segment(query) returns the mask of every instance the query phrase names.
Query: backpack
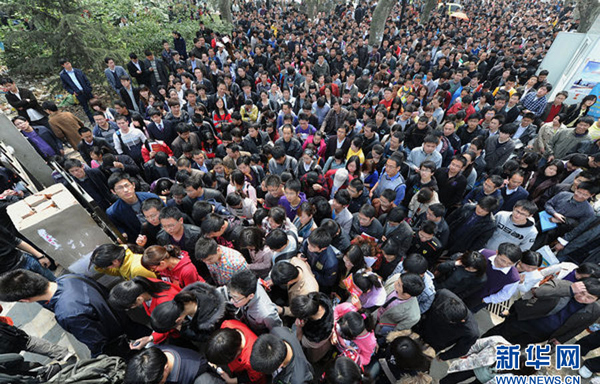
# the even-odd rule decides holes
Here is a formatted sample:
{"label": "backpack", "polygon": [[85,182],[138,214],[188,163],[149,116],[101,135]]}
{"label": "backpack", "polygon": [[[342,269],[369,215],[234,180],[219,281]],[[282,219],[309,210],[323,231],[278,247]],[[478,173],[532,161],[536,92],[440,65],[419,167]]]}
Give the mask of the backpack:
{"label": "backpack", "polygon": [[19,353],[27,348],[25,347],[29,341],[30,337],[29,335],[20,329],[12,325],[0,322],[0,353],[4,354],[7,353]]}
{"label": "backpack", "polygon": [[125,361],[119,357],[101,355],[96,358],[78,361],[75,363],[64,367],[56,374],[44,382],[51,384],[120,384],[124,381],[126,366]]}

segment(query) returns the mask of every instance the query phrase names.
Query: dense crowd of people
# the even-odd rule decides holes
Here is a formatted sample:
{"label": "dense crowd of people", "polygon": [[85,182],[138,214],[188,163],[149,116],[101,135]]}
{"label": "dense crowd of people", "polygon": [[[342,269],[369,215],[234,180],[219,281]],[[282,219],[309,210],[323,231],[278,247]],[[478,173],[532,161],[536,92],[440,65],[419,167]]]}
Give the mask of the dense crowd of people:
{"label": "dense crowd of people", "polygon": [[[85,71],[62,59],[60,77],[65,90],[79,101],[90,124],[23,89],[8,77],[1,81],[8,102],[18,111],[13,123],[44,159],[57,161],[105,212],[125,240],[122,244],[99,244],[89,263],[98,272],[124,279],[109,290],[87,277],[69,274],[56,278],[47,268],[52,261],[21,238],[8,219],[2,218],[0,300],[38,302],[55,313],[57,322],[88,347],[93,357],[105,354],[127,358],[125,383],[363,383],[428,382],[432,359],[450,362],[450,373],[439,382],[448,384],[474,379],[485,383],[499,373],[532,374],[533,368],[495,372],[495,360],[476,357],[499,344],[568,343],[600,317],[600,217],[592,206],[600,187],[600,124],[588,114],[597,97],[589,95],[576,105],[566,105],[567,91],[555,94],[539,66],[557,31],[571,29],[570,9],[562,3],[502,0],[462,4],[471,21],[452,19],[442,6],[425,25],[418,24],[419,4],[408,5],[401,20],[398,6],[386,23],[381,47],[370,49],[366,41],[375,3],[338,4],[333,12],[313,20],[286,4],[233,3],[234,27],[231,36],[219,35],[202,24],[190,44],[175,30],[160,52],[132,52],[123,67],[107,56],[106,81],[118,99],[111,103],[96,98]],[[502,323],[482,334],[473,315],[491,305],[514,302]],[[5,207],[23,196],[12,188],[18,180],[4,169],[1,200]],[[44,354],[44,340],[32,338],[35,342],[11,347]],[[600,364],[590,358],[579,371],[585,378],[600,370]],[[595,333],[579,341],[586,353],[598,347]],[[64,146],[72,146],[82,157],[64,156]],[[58,349],[52,357],[72,360],[68,351]],[[131,320],[137,307],[145,325]]]}

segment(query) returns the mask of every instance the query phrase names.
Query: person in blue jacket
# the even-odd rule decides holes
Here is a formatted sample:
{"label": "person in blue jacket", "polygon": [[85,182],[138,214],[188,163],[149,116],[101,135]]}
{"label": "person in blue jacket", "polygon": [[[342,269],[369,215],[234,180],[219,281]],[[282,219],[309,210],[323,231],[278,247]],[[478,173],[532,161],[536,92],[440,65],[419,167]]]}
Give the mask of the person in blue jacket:
{"label": "person in blue jacket", "polygon": [[140,233],[142,224],[145,220],[141,208],[143,201],[150,198],[158,198],[158,196],[152,193],[142,192],[135,192],[135,185],[133,180],[128,173],[121,172],[116,172],[109,177],[108,181],[108,185],[112,193],[118,197],[118,200],[105,211],[109,218],[117,227],[122,234],[127,237],[130,241],[134,241]]}
{"label": "person in blue jacket", "polygon": [[321,292],[329,293],[338,281],[338,265],[337,250],[331,246],[332,238],[328,230],[324,228],[316,228],[303,243],[301,247],[300,252],[311,267],[313,273],[319,285]]}
{"label": "person in blue jacket", "polygon": [[53,312],[57,322],[62,328],[88,347],[93,358],[103,354],[123,356],[129,352],[119,345],[118,341],[123,334],[134,340],[150,334],[151,330],[144,326],[131,321],[125,312],[112,309],[107,302],[108,294],[107,289],[88,277],[82,275],[68,274],[60,277],[54,282],[50,281],[38,273],[22,269],[17,269],[0,275],[0,300],[4,302],[38,302],[45,308]]}

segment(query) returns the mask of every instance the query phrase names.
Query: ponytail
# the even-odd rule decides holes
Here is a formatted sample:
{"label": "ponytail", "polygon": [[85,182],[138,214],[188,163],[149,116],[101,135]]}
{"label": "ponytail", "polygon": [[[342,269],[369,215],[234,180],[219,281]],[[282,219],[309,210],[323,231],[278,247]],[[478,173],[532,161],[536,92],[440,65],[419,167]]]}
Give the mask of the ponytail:
{"label": "ponytail", "polygon": [[153,267],[158,266],[160,262],[167,259],[171,257],[179,258],[181,254],[181,251],[179,247],[170,244],[165,246],[155,245],[148,247],[143,253],[141,262],[143,267],[149,270]]}
{"label": "ponytail", "polygon": [[166,251],[169,255],[168,257],[179,258],[181,254],[181,250],[178,246],[170,244],[166,245],[164,247]]}
{"label": "ponytail", "polygon": [[133,282],[143,288],[143,292],[150,294],[153,298],[158,297],[160,293],[169,289],[170,289],[170,285],[168,283],[161,281],[152,281],[145,277],[141,276],[137,276],[132,279]]}
{"label": "ponytail", "polygon": [[372,332],[375,326],[373,317],[367,313],[359,311],[353,311],[345,314],[338,320],[339,332],[341,337],[348,340],[353,340],[366,330],[368,332]]}
{"label": "ponytail", "polygon": [[378,275],[374,273],[370,272],[366,272],[366,270],[362,269],[353,274],[353,280],[357,287],[361,289],[364,292],[362,293],[370,291],[373,287],[380,288],[383,286]]}
{"label": "ponytail", "polygon": [[124,310],[132,308],[138,297],[144,293],[148,293],[153,297],[157,297],[159,293],[164,291],[170,288],[169,284],[162,282],[154,282],[144,277],[139,276],[129,281],[123,281],[112,288],[110,292],[108,301],[110,306],[119,310]]}
{"label": "ponytail", "polygon": [[299,319],[305,320],[316,314],[318,312],[320,305],[320,293],[316,292],[312,292],[307,295],[298,296],[293,299],[290,304],[290,309],[293,315]]}

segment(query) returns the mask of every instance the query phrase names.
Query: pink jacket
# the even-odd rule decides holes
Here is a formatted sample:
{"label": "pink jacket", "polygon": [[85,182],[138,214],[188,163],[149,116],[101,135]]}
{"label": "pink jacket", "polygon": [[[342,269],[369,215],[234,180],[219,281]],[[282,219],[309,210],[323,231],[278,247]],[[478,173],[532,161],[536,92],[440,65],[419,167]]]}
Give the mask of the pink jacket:
{"label": "pink jacket", "polygon": [[[334,329],[336,333],[337,339],[336,346],[342,355],[353,359],[361,367],[368,365],[374,353],[377,346],[376,338],[373,331],[369,332],[362,336],[359,336],[353,340],[348,340],[344,339],[339,335],[337,325]],[[338,305],[334,308],[334,322],[337,323],[342,316],[349,312],[355,312],[358,310],[350,303],[346,302]]]}

